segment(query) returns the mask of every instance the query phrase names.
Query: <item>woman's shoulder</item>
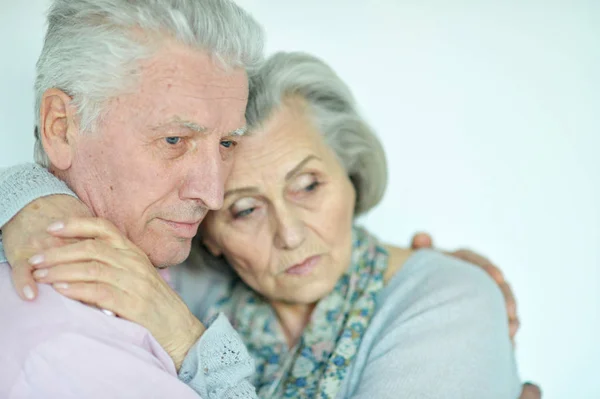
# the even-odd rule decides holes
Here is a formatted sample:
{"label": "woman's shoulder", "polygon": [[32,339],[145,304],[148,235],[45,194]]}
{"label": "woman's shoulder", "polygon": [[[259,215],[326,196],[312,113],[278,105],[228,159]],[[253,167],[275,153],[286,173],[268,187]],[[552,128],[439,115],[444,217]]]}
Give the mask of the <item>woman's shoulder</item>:
{"label": "woman's shoulder", "polygon": [[410,249],[402,248],[390,245],[383,245],[388,254],[388,258],[386,271],[384,273],[384,281],[387,285],[391,279],[399,272],[407,261],[411,258],[414,253],[414,251]]}
{"label": "woman's shoulder", "polygon": [[380,307],[394,306],[398,310],[397,304],[403,304],[402,310],[418,307],[423,302],[430,304],[437,302],[444,303],[461,302],[466,296],[475,300],[484,301],[483,305],[498,303],[503,310],[503,301],[501,292],[492,279],[481,269],[469,263],[434,250],[422,249],[423,250],[412,251],[402,263],[401,267],[390,277],[379,298]]}
{"label": "woman's shoulder", "polygon": [[[475,397],[498,398],[516,397],[520,386],[509,337],[508,325],[502,295],[498,287],[488,275],[476,266],[432,250],[417,250],[407,259],[378,295],[376,311],[364,335],[348,384],[348,391],[383,392],[400,389],[410,397]],[[472,395],[464,395],[467,386]],[[431,384],[438,381],[444,384]]]}
{"label": "woman's shoulder", "polygon": [[445,312],[452,312],[457,316],[465,312],[481,312],[483,317],[490,317],[505,316],[504,303],[500,290],[494,281],[481,269],[464,261],[430,249],[423,249],[412,252],[402,265],[389,280],[378,296],[377,314],[378,318],[387,319],[394,324],[398,323],[417,314]]}

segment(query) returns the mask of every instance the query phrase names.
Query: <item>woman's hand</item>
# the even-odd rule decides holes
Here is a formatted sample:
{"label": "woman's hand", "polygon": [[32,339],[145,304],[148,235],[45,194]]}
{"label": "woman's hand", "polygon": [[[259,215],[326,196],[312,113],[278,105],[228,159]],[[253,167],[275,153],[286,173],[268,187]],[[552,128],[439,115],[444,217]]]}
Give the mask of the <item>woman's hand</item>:
{"label": "woman's hand", "polygon": [[64,222],[56,222],[49,227],[48,232],[54,237],[60,239],[80,239],[76,243],[45,250],[31,257],[28,262],[35,270],[32,275],[38,283],[52,284],[57,291],[66,296],[113,312],[118,316],[146,327],[172,358],[178,371],[190,347],[198,340],[205,330],[201,322],[195,318],[181,299],[161,277],[144,252],[123,236],[117,228],[106,220],[97,218],[72,218]]}
{"label": "woman's hand", "polygon": [[2,227],[2,242],[6,256],[12,267],[12,276],[14,285],[19,296],[25,300],[33,300],[37,295],[37,286],[32,276],[33,269],[28,262],[29,258],[42,250],[54,247],[58,247],[75,242],[75,240],[56,237],[49,234],[46,229],[53,222],[71,217],[88,217],[93,216],[85,204],[78,199],[68,195],[52,195],[33,200]]}

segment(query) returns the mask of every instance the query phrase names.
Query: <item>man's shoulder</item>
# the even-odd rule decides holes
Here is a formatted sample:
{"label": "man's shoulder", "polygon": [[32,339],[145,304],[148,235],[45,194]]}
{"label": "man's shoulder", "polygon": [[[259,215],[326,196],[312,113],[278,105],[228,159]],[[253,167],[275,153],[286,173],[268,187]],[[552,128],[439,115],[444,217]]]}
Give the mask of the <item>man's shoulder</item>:
{"label": "man's shoulder", "polygon": [[61,303],[59,298],[55,298],[50,287],[39,287],[39,297],[33,302],[23,301],[17,294],[12,283],[11,268],[8,263],[0,263],[0,322],[2,326],[0,330],[0,367],[3,371],[0,375],[0,392],[7,393],[2,390],[10,387],[21,371],[26,360],[34,349],[47,340],[61,331],[66,331],[74,328],[74,320],[69,315],[69,311]]}
{"label": "man's shoulder", "polygon": [[24,301],[18,295],[12,283],[11,268],[8,263],[0,263],[0,320],[10,320],[10,323],[0,330],[0,351],[8,351],[12,353],[18,358],[24,356],[29,349],[38,345],[49,337],[64,331],[72,331],[81,327],[83,314],[86,324],[93,325],[96,318],[100,319],[94,310],[82,304],[62,296],[48,285],[38,285],[38,297],[33,301]]}
{"label": "man's shoulder", "polygon": [[51,287],[46,285],[38,285],[39,295],[34,301],[23,301],[17,294],[12,284],[10,264],[0,263],[0,270],[0,343],[0,369],[8,371],[0,374],[0,398],[4,389],[10,387],[27,365],[33,362],[51,362],[87,348],[96,348],[94,360],[109,366],[108,354],[114,358],[119,355],[131,362],[161,369],[170,374],[174,374],[172,363],[169,357],[145,328],[122,319],[108,316],[99,310],[62,296]]}
{"label": "man's shoulder", "polygon": [[45,325],[50,324],[70,324],[73,320],[70,316],[78,306],[74,303],[70,306],[69,302],[74,302],[58,294],[53,288],[47,285],[38,285],[39,296],[33,301],[24,301],[18,295],[12,283],[12,273],[11,266],[6,262],[0,264],[0,314],[2,318],[10,317],[11,321],[11,326],[20,326],[32,328],[36,325],[41,324]]}

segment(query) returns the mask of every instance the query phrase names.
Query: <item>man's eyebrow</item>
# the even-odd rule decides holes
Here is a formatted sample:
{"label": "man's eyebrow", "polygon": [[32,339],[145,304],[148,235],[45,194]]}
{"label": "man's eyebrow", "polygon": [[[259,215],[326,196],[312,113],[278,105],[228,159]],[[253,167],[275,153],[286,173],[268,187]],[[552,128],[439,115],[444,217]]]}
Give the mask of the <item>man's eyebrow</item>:
{"label": "man's eyebrow", "polygon": [[253,195],[259,192],[257,187],[244,187],[242,188],[238,188],[230,190],[225,193],[224,198],[226,198],[234,194],[242,194]]}
{"label": "man's eyebrow", "polygon": [[247,126],[243,126],[243,127],[236,129],[229,133],[230,136],[242,136],[246,134],[248,130],[248,128]]}
{"label": "man's eyebrow", "polygon": [[314,159],[320,160],[321,159],[314,155],[310,155],[305,158],[295,167],[286,174],[285,179],[286,181],[293,177],[301,168],[305,166],[305,164]]}
{"label": "man's eyebrow", "polygon": [[167,121],[158,125],[151,127],[151,130],[159,130],[171,127],[182,127],[199,133],[206,132],[208,129],[205,127],[198,124],[194,122],[182,119],[181,117],[175,116]]}
{"label": "man's eyebrow", "polygon": [[[151,127],[151,130],[159,130],[171,127],[182,127],[199,133],[203,133],[210,130],[204,126],[198,124],[194,122],[182,119],[181,117],[175,116],[167,121],[158,125]],[[247,125],[242,127],[234,130],[229,133],[228,136],[242,136],[246,134],[248,129]]]}

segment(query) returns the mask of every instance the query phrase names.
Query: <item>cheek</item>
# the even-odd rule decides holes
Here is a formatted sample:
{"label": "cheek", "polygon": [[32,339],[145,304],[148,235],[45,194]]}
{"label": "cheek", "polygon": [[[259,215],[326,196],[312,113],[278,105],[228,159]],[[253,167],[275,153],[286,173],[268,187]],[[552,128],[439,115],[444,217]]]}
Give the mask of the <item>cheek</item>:
{"label": "cheek", "polygon": [[353,191],[345,187],[336,187],[332,194],[327,196],[327,200],[323,201],[320,210],[319,215],[323,229],[330,238],[336,242],[344,240],[347,235],[351,234],[351,230],[353,221],[354,209]]}
{"label": "cheek", "polygon": [[262,275],[267,271],[269,255],[271,249],[267,242],[268,240],[264,234],[246,234],[228,229],[228,233],[222,234],[219,241],[222,243],[223,253],[228,261],[240,275],[258,276]]}

